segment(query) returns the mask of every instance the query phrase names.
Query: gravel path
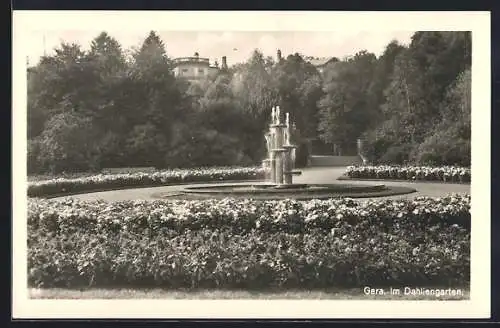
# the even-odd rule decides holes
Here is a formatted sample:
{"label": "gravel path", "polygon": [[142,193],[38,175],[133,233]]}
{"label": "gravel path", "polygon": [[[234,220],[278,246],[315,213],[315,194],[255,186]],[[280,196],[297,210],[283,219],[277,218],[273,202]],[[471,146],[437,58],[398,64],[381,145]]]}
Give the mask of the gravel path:
{"label": "gravel path", "polygon": [[[457,184],[420,182],[394,181],[341,181],[337,180],[345,171],[346,167],[315,167],[311,168],[302,169],[302,175],[294,177],[294,183],[324,184],[329,183],[356,184],[373,185],[382,183],[388,186],[405,186],[415,188],[417,192],[410,194],[386,197],[381,198],[411,198],[419,196],[441,197],[451,193],[457,193],[461,194],[470,193],[470,184]],[[151,195],[161,193],[176,193],[182,188],[187,187],[186,184],[181,186],[167,186],[144,188],[139,188],[97,192],[61,197],[64,198],[75,198],[85,200],[99,200],[112,201],[135,200],[149,200],[156,199]]]}

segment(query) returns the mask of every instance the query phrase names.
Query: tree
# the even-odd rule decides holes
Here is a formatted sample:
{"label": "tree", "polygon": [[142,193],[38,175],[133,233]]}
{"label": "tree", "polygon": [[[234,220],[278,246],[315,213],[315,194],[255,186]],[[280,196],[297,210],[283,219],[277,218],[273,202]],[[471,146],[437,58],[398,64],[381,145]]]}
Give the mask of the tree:
{"label": "tree", "polygon": [[447,124],[451,124],[455,123],[460,124],[470,130],[471,126],[471,72],[470,68],[468,68],[460,74],[455,82],[451,86],[446,94],[445,99],[442,104],[441,115],[443,121]]}
{"label": "tree", "polygon": [[303,59],[301,55],[297,54],[293,54],[288,56],[272,69],[272,75],[278,92],[279,104],[283,112],[288,112],[300,131],[304,138],[309,137],[313,137],[316,133],[316,118],[318,110],[317,102],[323,94],[322,89],[322,81],[319,73],[313,65]]}
{"label": "tree", "polygon": [[319,136],[324,142],[339,145],[342,149],[351,150],[354,146],[357,140],[370,124],[373,114],[374,109],[369,97],[368,93],[376,62],[376,57],[372,54],[365,51],[361,51],[354,56],[346,59],[328,67],[324,74],[324,81],[323,90],[325,95],[318,101],[319,109],[319,125],[318,123]]}
{"label": "tree", "polygon": [[242,66],[240,70],[234,73],[233,82],[233,93],[237,99],[239,99],[241,108],[250,114],[255,120],[261,123],[270,112],[272,107],[279,103],[278,98],[278,94],[272,82],[271,67],[271,63],[265,59],[261,51],[255,50],[247,63]]}
{"label": "tree", "polygon": [[42,166],[53,173],[59,173],[65,171],[77,171],[94,170],[99,168],[99,132],[95,129],[90,120],[77,113],[66,112],[55,115],[49,121],[45,129],[39,138],[39,161]]}
{"label": "tree", "polygon": [[401,52],[404,51],[405,47],[401,45],[396,41],[391,41],[386,47],[382,55],[377,59],[374,70],[371,82],[367,92],[370,98],[369,102],[372,104],[374,112],[371,122],[372,129],[384,119],[383,111],[381,107],[384,103],[385,99],[384,94],[384,90],[386,90],[390,82],[390,79],[393,73],[396,59]]}
{"label": "tree", "polygon": [[[85,61],[85,53],[81,50],[79,45],[75,44],[62,43],[59,48],[55,48],[55,55],[42,57],[37,67],[31,69],[28,78],[28,115],[43,116],[47,119],[56,114],[67,111],[79,111],[86,99],[85,92],[91,79],[88,72],[84,69]],[[34,134],[40,131],[37,128]]]}
{"label": "tree", "polygon": [[256,161],[262,159],[265,155],[265,148],[264,131],[268,123],[272,107],[279,104],[278,91],[273,83],[273,79],[271,71],[272,67],[272,61],[266,60],[260,51],[255,50],[247,63],[240,66],[238,70],[234,70],[231,79],[231,86],[233,95],[236,100],[235,106],[241,111],[242,115],[246,118],[245,125],[241,132],[240,139],[245,147],[245,153]]}
{"label": "tree", "polygon": [[[184,119],[190,106],[190,96],[186,93],[187,87],[184,81],[178,80],[174,76],[172,63],[166,53],[164,43],[153,30],[146,38],[141,46],[133,55],[133,61],[129,69],[120,81],[116,88],[122,91],[117,102],[124,128],[121,132],[126,140],[127,157],[126,161],[135,165],[140,165],[141,161],[149,165],[161,166],[160,160],[164,160],[164,155],[167,150],[171,136],[173,123]],[[158,154],[144,154],[153,151]]]}
{"label": "tree", "polygon": [[322,87],[323,87],[323,82],[320,76],[315,74],[303,81],[297,91],[299,95],[298,99],[300,111],[295,111],[295,117],[298,122],[298,126],[304,137],[312,138],[316,136],[318,123],[318,114],[319,110],[318,106],[318,102],[324,94]]}
{"label": "tree", "polygon": [[[156,66],[158,63],[163,64],[170,64],[166,52],[164,43],[155,31],[151,31],[143,42],[139,50],[136,51],[133,55],[133,57],[137,66],[144,68],[151,66]],[[168,75],[169,71],[168,69],[161,72]],[[160,75],[158,78],[162,77],[164,75]]]}
{"label": "tree", "polygon": [[39,68],[30,68],[27,72],[27,91],[28,95],[27,100],[27,127],[28,129],[27,134],[28,140],[32,140],[41,134],[43,131],[45,123],[49,114],[47,109],[42,102],[49,100],[40,95],[43,92],[41,86],[42,75]]}
{"label": "tree", "polygon": [[412,109],[416,142],[420,142],[429,130],[438,123],[440,107],[447,89],[455,80],[463,68],[468,66],[470,61],[469,51],[466,49],[468,36],[468,32],[416,32],[412,38],[412,41],[407,52],[407,63],[412,64],[398,72],[408,75],[413,76],[408,83],[413,90],[414,108]]}
{"label": "tree", "polygon": [[469,166],[471,158],[471,148],[470,144],[471,140],[471,73],[470,69],[466,69],[449,88],[447,92],[441,108],[441,121],[435,127],[427,137],[412,154],[416,162],[437,165],[460,165]]}
{"label": "tree", "polygon": [[415,60],[408,49],[397,56],[391,80],[384,93],[385,97],[385,102],[382,106],[384,116],[388,119],[394,121],[394,127],[400,141],[406,143],[415,143],[418,138],[417,131],[419,121],[424,113],[425,104],[422,98],[423,90],[422,92],[421,73]]}
{"label": "tree", "polygon": [[134,105],[137,106],[135,110],[142,109],[143,117],[136,123],[141,124],[147,121],[151,122],[160,129],[168,131],[169,122],[174,119],[181,119],[183,114],[184,101],[188,98],[183,92],[184,85],[182,81],[178,81],[174,75],[172,62],[166,54],[165,47],[162,41],[156,33],[152,31],[145,40],[138,52],[134,54],[135,61],[131,73],[131,78],[136,89]]}
{"label": "tree", "polygon": [[106,32],[102,32],[96,38],[92,40],[90,50],[87,56],[87,63],[86,70],[92,72],[94,77],[88,95],[89,103],[86,108],[88,115],[93,117],[95,122],[104,130],[113,131],[118,131],[122,122],[120,118],[120,108],[116,106],[116,102],[120,95],[120,90],[122,80],[126,77],[127,64],[121,46],[117,40],[110,36]]}
{"label": "tree", "polygon": [[117,40],[109,35],[105,32],[101,32],[97,37],[92,40],[90,50],[88,55],[91,59],[99,62],[99,71],[105,75],[110,75],[114,73],[119,72],[126,68],[126,60],[120,44]]}
{"label": "tree", "polygon": [[244,130],[247,123],[246,113],[239,108],[231,88],[231,79],[225,75],[219,75],[215,81],[208,86],[204,95],[200,100],[200,105],[197,120],[199,126],[215,130],[222,133],[229,134],[236,137]]}

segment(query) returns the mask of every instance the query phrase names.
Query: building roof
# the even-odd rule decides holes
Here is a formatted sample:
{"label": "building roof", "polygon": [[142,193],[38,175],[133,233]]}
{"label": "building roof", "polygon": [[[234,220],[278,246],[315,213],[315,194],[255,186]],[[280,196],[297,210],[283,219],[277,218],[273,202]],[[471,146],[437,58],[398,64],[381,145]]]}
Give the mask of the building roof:
{"label": "building roof", "polygon": [[175,58],[173,61],[175,66],[176,65],[187,63],[191,64],[192,63],[200,63],[204,64],[209,65],[209,60],[208,58],[194,57],[181,57],[179,58]]}
{"label": "building roof", "polygon": [[313,58],[309,59],[309,62],[313,65],[317,67],[319,66],[323,66],[327,64],[331,61],[335,59],[335,57],[324,57],[320,58]]}

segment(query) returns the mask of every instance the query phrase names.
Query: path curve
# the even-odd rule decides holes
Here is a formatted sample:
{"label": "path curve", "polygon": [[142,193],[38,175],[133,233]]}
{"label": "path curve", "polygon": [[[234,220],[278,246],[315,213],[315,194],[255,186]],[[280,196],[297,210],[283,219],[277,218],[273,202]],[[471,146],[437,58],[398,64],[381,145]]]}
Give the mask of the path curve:
{"label": "path curve", "polygon": [[[398,195],[386,197],[378,197],[378,199],[385,198],[411,198],[419,196],[440,197],[453,193],[463,194],[470,193],[470,184],[458,184],[400,181],[365,181],[357,180],[341,181],[337,180],[345,171],[346,167],[316,167],[301,169],[302,175],[294,177],[294,183],[301,183],[317,184],[338,183],[374,185],[383,183],[388,186],[405,186],[414,188],[418,192],[404,195]],[[151,195],[161,193],[176,193],[189,185],[172,185],[170,186],[165,186],[116,190],[108,191],[96,192],[60,197],[57,199],[66,198],[73,198],[83,200],[125,201],[126,200],[158,200]],[[195,185],[210,185],[210,183],[201,184],[199,183]],[[356,199],[359,201],[369,199],[364,197],[363,199]],[[249,182],[242,182],[243,184]]]}

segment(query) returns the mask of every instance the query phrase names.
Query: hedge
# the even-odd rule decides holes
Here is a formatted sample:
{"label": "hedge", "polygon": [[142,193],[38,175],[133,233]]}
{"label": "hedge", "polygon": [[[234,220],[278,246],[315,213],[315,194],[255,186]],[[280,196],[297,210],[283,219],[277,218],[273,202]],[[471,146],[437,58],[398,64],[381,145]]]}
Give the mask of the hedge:
{"label": "hedge", "polygon": [[42,200],[31,200],[28,219],[28,269],[29,285],[35,287],[99,287],[128,286],[182,288],[309,288],[400,285],[441,286],[464,285],[469,282],[470,257],[469,196],[454,196],[441,199],[421,198],[410,200],[357,203],[349,199],[318,201],[288,201],[260,202],[235,200],[203,201],[121,202],[116,203]]}
{"label": "hedge", "polygon": [[224,167],[220,168],[178,169],[153,172],[139,172],[119,174],[98,174],[90,176],[85,176],[77,178],[58,178],[41,181],[33,181],[28,183],[28,188],[27,192],[29,197],[42,197],[65,194],[123,188],[126,187],[143,187],[194,182],[205,182],[235,180],[239,180],[260,179],[264,178],[265,173],[264,169],[256,167],[247,167],[235,168]]}
{"label": "hedge", "polygon": [[412,166],[400,166],[381,165],[377,166],[349,166],[346,171],[345,175],[350,178],[381,179],[410,180],[434,181],[449,182],[457,182],[468,183],[471,179],[471,173],[470,168],[445,166],[445,167]]}
{"label": "hedge", "polygon": [[189,231],[179,234],[148,236],[123,232],[119,234],[107,233],[94,234],[76,233],[72,235],[32,235],[29,245],[29,285],[36,287],[107,287],[126,286],[184,288],[242,288],[255,289],[272,287],[305,288],[406,285],[441,286],[463,285],[468,283],[470,263],[469,233],[455,225],[426,234],[423,241],[419,241],[411,234],[387,234],[375,228],[358,235],[359,229],[342,235],[314,233],[298,234],[252,232],[244,235],[236,235],[226,230],[209,230]]}

